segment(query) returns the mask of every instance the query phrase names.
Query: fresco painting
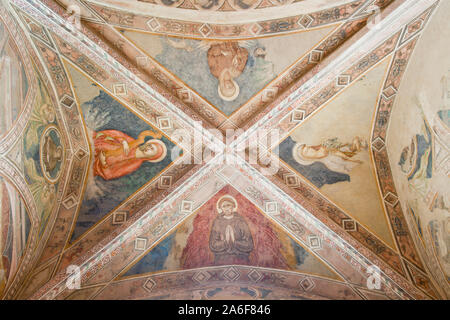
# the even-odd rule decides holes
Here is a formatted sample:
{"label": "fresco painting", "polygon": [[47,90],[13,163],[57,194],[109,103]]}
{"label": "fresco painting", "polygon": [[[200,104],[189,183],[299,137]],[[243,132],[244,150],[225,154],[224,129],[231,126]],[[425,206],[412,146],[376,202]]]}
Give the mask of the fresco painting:
{"label": "fresco painting", "polygon": [[290,35],[248,40],[224,41],[199,40],[153,35],[124,30],[121,32],[140,47],[150,56],[226,115],[230,115],[309,50],[329,33],[335,27],[328,27],[317,30]]}
{"label": "fresco painting", "polygon": [[66,64],[69,71],[85,123],[92,154],[84,196],[78,214],[75,226],[70,241],[75,241],[84,233],[140,188],[152,180],[171,164],[171,150],[176,145],[155,128],[141,119],[87,78],[79,71],[70,65]]}
{"label": "fresco painting", "polygon": [[25,176],[36,202],[40,223],[40,234],[43,231],[50,215],[56,205],[56,191],[59,185],[59,179],[64,161],[65,149],[61,139],[60,126],[56,117],[56,112],[49,96],[48,92],[41,79],[38,76],[38,90],[36,102],[33,108],[30,120],[27,126],[23,139],[24,161],[24,170]]}
{"label": "fresco painting", "polygon": [[[445,219],[438,220],[438,219],[431,220],[429,223],[429,231],[431,236],[433,247],[435,251],[436,255],[441,262],[443,269],[447,276],[447,280],[450,281],[450,276],[448,276],[450,269],[449,267],[450,263],[450,217],[447,216]],[[447,210],[448,213],[448,207]]]}
{"label": "fresco painting", "polygon": [[405,73],[405,77],[400,86],[399,93],[394,106],[387,136],[387,149],[391,163],[391,167],[402,205],[415,223],[414,227],[422,241],[422,245],[432,259],[428,259],[425,263],[433,265],[432,270],[442,270],[442,277],[450,281],[450,211],[449,185],[450,169],[450,125],[449,121],[450,109],[450,57],[446,51],[449,45],[450,29],[441,27],[448,21],[450,2],[443,2],[428,26],[425,33],[419,40]]}
{"label": "fresco painting", "polygon": [[419,235],[422,239],[430,237],[433,250],[440,261],[443,269],[449,279],[450,269],[450,232],[449,195],[445,188],[438,187],[447,185],[450,174],[448,167],[450,129],[447,116],[450,109],[440,110],[436,113],[433,122],[429,123],[425,114],[423,104],[429,103],[418,98],[417,103],[414,107],[416,114],[423,121],[417,133],[413,134],[408,145],[402,147],[397,165],[402,174],[400,178],[404,187],[409,191],[406,200],[407,205],[417,228]]}
{"label": "fresco painting", "polygon": [[[186,291],[174,291],[164,296],[158,297],[159,299],[164,300],[168,299],[175,300],[184,300],[188,299],[197,300],[254,300],[252,299],[259,300],[263,299],[272,300],[282,299],[286,296],[284,294],[272,289],[267,288],[236,285],[227,285],[225,286],[218,286]],[[155,297],[150,298],[155,300]]]}
{"label": "fresco painting", "polygon": [[[35,1],[31,7],[20,1],[13,6],[0,4],[0,299],[344,299],[447,299],[450,291],[450,224],[448,182],[450,171],[450,68],[448,16],[450,1],[409,1],[412,6],[398,6],[398,1],[376,1],[383,13],[383,20],[373,19],[366,1],[228,0],[143,0],[127,4],[82,1],[80,26],[74,33],[62,26],[60,18],[67,20],[66,1]],[[176,133],[162,125],[160,114],[175,127],[192,132],[194,120],[209,129],[243,128],[242,143],[249,143],[255,128],[282,130],[282,138],[275,150],[283,167],[275,175],[263,179],[260,166],[246,161],[215,165],[222,157],[221,144],[202,132],[217,157],[191,165],[171,158]],[[67,285],[67,266],[82,265],[81,288],[73,290]],[[379,289],[368,288],[368,264],[380,266],[383,286]],[[309,112],[306,118],[283,102],[299,103],[306,100]],[[330,83],[340,87],[335,95]],[[233,152],[224,157],[234,161]]]}
{"label": "fresco painting", "polygon": [[269,289],[240,286],[227,285],[229,286],[210,288],[206,290],[193,290],[192,295],[192,299],[225,300],[237,300],[260,299],[276,299],[277,297],[276,293]]}
{"label": "fresco painting", "polygon": [[11,147],[7,154],[8,159],[10,159],[21,172],[24,172],[25,163],[24,162],[24,150],[23,141],[22,139],[18,139],[15,144]]}
{"label": "fresco painting", "polygon": [[19,114],[24,104],[28,88],[28,81],[23,63],[17,47],[12,36],[7,32],[7,27],[0,18],[0,111],[2,115],[0,118],[0,136],[6,134],[13,125]]}
{"label": "fresco painting", "polygon": [[413,136],[409,145],[404,147],[402,150],[398,164],[401,170],[407,178],[409,186],[424,198],[426,198],[426,194],[429,188],[429,183],[433,173],[433,166],[432,135],[431,130],[424,118],[421,132]]}
{"label": "fresco painting", "polygon": [[222,189],[209,200],[173,232],[164,238],[135,264],[128,269],[122,276],[125,277],[149,273],[200,268],[209,266],[232,265],[248,265],[316,274],[335,279],[340,278],[322,262],[298,243],[272,222],[257,208],[235,189],[228,185]]}
{"label": "fresco painting", "polygon": [[293,3],[298,2],[298,0],[278,0],[269,2],[262,0],[191,0],[187,5],[184,0],[141,0],[144,2],[149,2],[153,4],[163,5],[169,7],[177,7],[181,8],[186,7],[189,5],[189,9],[194,10],[208,10],[212,11],[216,10],[233,11],[237,11],[251,9],[255,9],[280,6],[287,5]]}
{"label": "fresco painting", "polygon": [[19,266],[21,258],[27,246],[27,241],[31,226],[31,223],[23,200],[16,188],[12,185],[4,178],[0,176],[0,296],[8,284],[9,279],[13,277]]}
{"label": "fresco painting", "polygon": [[317,113],[301,124],[278,146],[278,150],[280,158],[303,177],[317,188],[320,193],[342,208],[352,217],[368,228],[389,246],[395,247],[379,193],[373,164],[368,143],[370,139],[372,124],[379,93],[389,62],[385,60],[366,74],[332,101],[320,109]]}

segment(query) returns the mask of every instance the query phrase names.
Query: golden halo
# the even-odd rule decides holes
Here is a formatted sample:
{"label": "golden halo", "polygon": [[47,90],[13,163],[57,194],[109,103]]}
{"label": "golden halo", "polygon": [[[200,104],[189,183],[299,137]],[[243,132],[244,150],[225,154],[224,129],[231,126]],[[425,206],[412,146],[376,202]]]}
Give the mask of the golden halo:
{"label": "golden halo", "polygon": [[219,198],[216,204],[216,208],[219,213],[222,213],[222,209],[219,206],[220,203],[226,199],[234,204],[234,208],[233,211],[237,211],[238,207],[238,204],[235,198],[232,196],[228,194],[225,195]]}
{"label": "golden halo", "polygon": [[[220,80],[219,78],[218,90],[218,94],[221,99],[225,101],[231,101],[235,100],[238,96],[240,92],[240,90],[239,86],[233,78],[230,79],[233,84],[235,88],[235,91],[232,96],[227,96],[223,94],[220,88]],[[224,69],[221,73],[220,77],[219,77],[220,79],[225,72],[230,72],[229,69]]]}
{"label": "golden halo", "polygon": [[157,144],[161,146],[163,151],[162,150],[162,154],[157,158],[151,160],[147,160],[145,161],[152,162],[159,162],[163,160],[166,157],[167,153],[167,148],[165,144],[161,141],[156,139],[151,139],[153,140],[149,140],[145,143],[152,143]]}
{"label": "golden halo", "polygon": [[302,144],[298,143],[293,147],[292,151],[292,155],[295,161],[302,165],[309,165],[315,162],[316,161],[321,161],[317,159],[311,160],[313,159],[306,159],[302,157],[301,156],[301,151],[305,144]]}

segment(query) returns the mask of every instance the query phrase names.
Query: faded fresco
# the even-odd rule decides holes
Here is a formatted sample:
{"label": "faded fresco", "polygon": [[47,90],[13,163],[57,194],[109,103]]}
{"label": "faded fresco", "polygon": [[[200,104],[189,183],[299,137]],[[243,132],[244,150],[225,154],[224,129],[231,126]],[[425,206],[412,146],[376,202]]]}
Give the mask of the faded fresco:
{"label": "faded fresco", "polygon": [[425,237],[430,237],[435,253],[442,263],[444,270],[448,276],[450,269],[450,231],[449,194],[444,186],[448,185],[448,178],[450,174],[448,164],[450,127],[448,121],[449,109],[437,111],[434,121],[434,127],[430,126],[422,109],[420,102],[416,108],[423,121],[419,131],[412,136],[409,144],[402,148],[398,161],[398,167],[403,175],[400,179],[407,185],[408,194],[407,206],[415,224],[416,229],[423,242]]}
{"label": "faded fresco", "polygon": [[215,300],[238,300],[261,299],[280,299],[280,298],[275,291],[276,290],[238,285],[227,285],[229,286],[214,287],[201,290],[192,290],[188,296],[186,294],[176,293],[173,294],[168,297],[170,299],[177,299],[177,295],[181,296],[180,299],[192,299]]}
{"label": "faded fresco", "polygon": [[[191,0],[189,9],[200,10],[218,10],[235,11],[258,8],[263,8],[280,6],[289,4],[297,1],[294,0],[280,0],[269,2],[261,0]],[[139,1],[152,3],[153,4],[163,5],[169,7],[182,7],[184,0],[139,0]]]}
{"label": "faded fresco", "polygon": [[395,247],[379,193],[368,143],[371,137],[372,123],[379,92],[389,61],[385,60],[336,98],[299,126],[278,146],[278,150],[280,158],[303,177],[317,188],[322,194],[341,207],[351,216],[366,226],[390,246]]}
{"label": "faded fresco", "polygon": [[75,226],[71,238],[71,242],[75,240],[140,188],[152,180],[171,163],[171,150],[175,145],[159,131],[137,116],[72,67],[68,66],[84,119],[92,153],[85,192],[78,214]]}
{"label": "faded fresco", "polygon": [[[226,0],[138,0],[139,12],[126,5],[83,1],[81,27],[73,35],[58,22],[69,19],[66,2],[38,1],[31,7],[21,0],[14,6],[0,7],[0,296],[7,299],[435,299],[447,298],[450,269],[449,161],[450,69],[448,17],[450,3],[442,0],[434,12],[431,1],[415,2],[409,7],[396,7],[396,0],[377,0],[386,20],[395,20],[395,30],[382,22],[379,29],[366,27],[380,22],[371,13],[366,1]],[[207,162],[188,164],[171,158],[177,129],[198,133],[192,125],[197,119],[207,129],[243,128],[242,143],[248,143],[256,127],[280,130],[280,141],[274,147],[282,168],[274,175],[263,179],[261,166],[243,161],[231,164]],[[367,264],[381,267],[382,288],[369,289]],[[72,265],[81,266],[81,288],[70,289]],[[209,135],[201,134],[211,150],[223,146]],[[233,150],[227,150],[226,159],[234,160]],[[276,8],[272,16],[270,6],[292,5]],[[46,15],[44,6],[53,9]],[[218,162],[224,154],[216,153]]]}
{"label": "faded fresco", "polygon": [[8,32],[5,25],[0,18],[0,111],[2,115],[0,118],[0,136],[5,135],[12,126],[17,118],[23,106],[28,90],[28,81],[20,55],[12,37]]}
{"label": "faded fresco", "polygon": [[450,269],[450,233],[449,194],[446,188],[450,174],[448,162],[450,139],[449,141],[450,129],[448,119],[450,108],[448,97],[447,81],[443,81],[443,103],[442,107],[446,108],[437,112],[432,122],[428,121],[423,108],[428,105],[425,99],[413,106],[416,112],[414,113],[422,122],[415,133],[411,135],[409,143],[402,148],[397,162],[402,185],[407,191],[406,200],[408,211],[413,219],[417,231],[422,241],[427,238],[431,239],[432,246],[448,277]]}
{"label": "faded fresco", "polygon": [[60,126],[56,118],[56,112],[53,105],[46,88],[40,78],[38,78],[38,91],[36,100],[33,108],[31,117],[23,138],[24,162],[24,168],[25,176],[35,199],[40,220],[40,232],[43,231],[50,215],[56,205],[56,191],[59,185],[59,179],[64,161],[65,148],[61,140]]}
{"label": "faded fresco", "polygon": [[249,40],[229,41],[219,41],[183,39],[173,37],[152,35],[128,31],[123,31],[124,35],[141,47],[153,58],[226,115],[230,115],[304,54],[331,31],[333,27],[329,27],[318,30],[290,35]]}
{"label": "faded fresco", "polygon": [[448,21],[447,14],[450,9],[450,3],[445,2],[440,5],[435,17],[427,28],[427,32],[420,40],[412,57],[400,89],[399,97],[393,109],[392,118],[388,135],[387,145],[394,177],[398,186],[400,199],[411,219],[415,223],[412,227],[418,235],[431,257],[435,256],[436,262],[430,260],[426,262],[437,265],[450,281],[450,216],[449,209],[450,205],[449,192],[450,162],[450,59],[446,51],[449,45],[450,30],[441,26]]}
{"label": "faded fresco", "polygon": [[13,277],[19,266],[21,258],[27,246],[28,237],[31,226],[30,220],[24,203],[21,197],[15,188],[7,180],[0,176],[0,297],[8,284],[8,280]]}
{"label": "faded fresco", "polygon": [[163,300],[242,300],[286,300],[284,299],[309,300],[305,297],[302,297],[292,290],[287,290],[283,291],[268,287],[266,288],[258,286],[240,285],[227,285],[223,286],[218,286],[198,289],[182,290],[174,290],[166,295],[158,297]]}
{"label": "faded fresco", "polygon": [[226,186],[208,201],[195,213],[191,216],[177,229],[166,237],[138,262],[122,275],[127,276],[165,271],[189,269],[212,266],[229,265],[248,265],[318,274],[329,278],[338,279],[336,275],[318,259],[275,225],[247,199],[230,186]]}

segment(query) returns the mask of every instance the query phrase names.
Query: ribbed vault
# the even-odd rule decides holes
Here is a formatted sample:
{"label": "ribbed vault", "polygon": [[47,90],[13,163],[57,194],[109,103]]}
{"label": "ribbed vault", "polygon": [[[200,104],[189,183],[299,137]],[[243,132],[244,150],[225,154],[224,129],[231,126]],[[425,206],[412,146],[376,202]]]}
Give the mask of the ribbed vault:
{"label": "ribbed vault", "polygon": [[[432,0],[323,0],[285,1],[183,0],[179,1],[65,0],[11,0],[2,2],[0,25],[0,92],[5,93],[0,105],[7,116],[0,124],[0,204],[1,252],[0,295],[5,299],[443,299],[449,296],[448,133],[449,76],[447,2]],[[72,271],[80,271],[79,287],[74,286]],[[374,269],[381,285],[371,286]]]}

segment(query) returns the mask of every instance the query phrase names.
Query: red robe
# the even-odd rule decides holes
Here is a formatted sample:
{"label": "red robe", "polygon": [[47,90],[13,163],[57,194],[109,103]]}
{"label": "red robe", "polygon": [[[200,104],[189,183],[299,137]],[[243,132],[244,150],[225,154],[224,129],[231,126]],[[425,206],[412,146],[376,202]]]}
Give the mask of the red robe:
{"label": "red robe", "polygon": [[[94,176],[101,176],[104,180],[109,180],[121,177],[136,171],[141,166],[144,161],[149,160],[144,158],[137,159],[135,155],[138,147],[130,148],[128,155],[125,155],[122,142],[125,140],[130,144],[136,140],[122,132],[115,130],[105,130],[98,132],[94,132],[93,135],[95,151],[95,156],[93,168],[94,172]],[[103,166],[100,160],[100,153],[105,152],[106,162],[107,166]],[[108,155],[107,151],[120,150],[116,155]]]}
{"label": "red robe", "polygon": [[[181,256],[181,266],[185,269],[190,269],[209,266],[229,264],[249,265],[279,269],[289,269],[289,265],[282,253],[283,247],[277,233],[272,227],[268,219],[261,213],[244,197],[238,193],[233,191],[231,187],[227,186],[220,192],[206,203],[198,212],[193,221],[193,230],[189,235]],[[241,217],[246,221],[250,230],[254,246],[249,255],[248,259],[231,258],[226,261],[217,261],[209,245],[211,231],[215,220],[219,216],[215,207],[218,199],[226,193],[230,194],[236,198],[239,203]]]}

